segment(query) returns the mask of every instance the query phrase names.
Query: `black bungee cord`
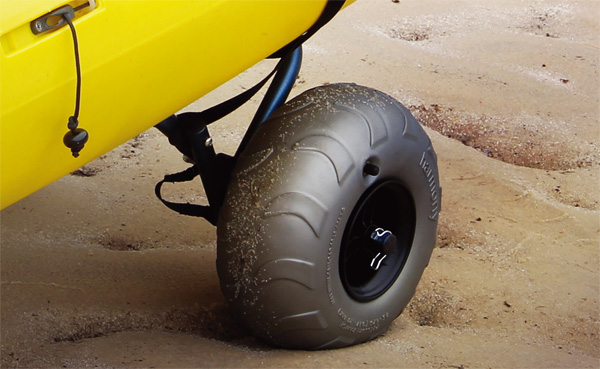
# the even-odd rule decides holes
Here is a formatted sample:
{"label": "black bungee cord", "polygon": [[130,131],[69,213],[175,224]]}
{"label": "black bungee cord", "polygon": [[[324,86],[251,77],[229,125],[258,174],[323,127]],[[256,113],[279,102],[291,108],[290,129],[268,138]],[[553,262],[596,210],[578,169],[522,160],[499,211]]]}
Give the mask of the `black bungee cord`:
{"label": "black bungee cord", "polygon": [[88,132],[82,128],[78,128],[79,123],[78,119],[79,117],[81,97],[81,69],[77,34],[74,25],[70,19],[69,14],[65,13],[63,17],[69,26],[73,39],[75,58],[76,73],[77,79],[76,96],[76,100],[74,114],[70,117],[69,117],[67,126],[69,130],[63,137],[63,143],[71,150],[73,157],[77,158],[80,152],[83,148],[89,137]]}

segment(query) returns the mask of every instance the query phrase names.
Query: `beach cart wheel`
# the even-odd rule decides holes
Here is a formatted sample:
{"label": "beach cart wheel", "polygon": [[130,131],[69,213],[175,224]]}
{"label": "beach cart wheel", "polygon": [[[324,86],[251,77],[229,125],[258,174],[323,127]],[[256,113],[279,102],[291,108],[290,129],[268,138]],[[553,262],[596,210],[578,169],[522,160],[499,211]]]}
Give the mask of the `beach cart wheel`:
{"label": "beach cart wheel", "polygon": [[217,268],[223,293],[237,318],[254,333],[271,344],[288,348],[311,349],[338,348],[367,341],[382,334],[410,301],[433,250],[441,201],[436,156],[427,135],[408,110],[392,98],[376,90],[351,84],[334,84],[309,90],[282,106],[258,129],[236,164],[218,222]]}

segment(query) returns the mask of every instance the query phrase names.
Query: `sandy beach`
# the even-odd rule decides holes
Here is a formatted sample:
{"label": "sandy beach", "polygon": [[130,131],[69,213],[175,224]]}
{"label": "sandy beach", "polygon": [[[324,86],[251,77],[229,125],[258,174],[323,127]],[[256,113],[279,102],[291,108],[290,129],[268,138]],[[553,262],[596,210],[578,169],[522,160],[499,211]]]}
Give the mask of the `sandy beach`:
{"label": "sandy beach", "polygon": [[[382,90],[405,104],[426,128],[438,155],[443,198],[436,248],[412,302],[385,334],[370,342],[345,349],[309,352],[277,349],[267,345],[236,324],[221,294],[216,269],[216,229],[204,220],[179,215],[164,207],[154,196],[154,186],[164,175],[187,168],[180,155],[157,130],[150,130],[71,174],[0,212],[1,292],[1,367],[49,367],[190,368],[194,367],[283,368],[599,368],[600,360],[600,2],[596,0],[399,0],[358,0],[305,44],[303,66],[292,95],[316,86],[338,82],[352,82]],[[252,102],[210,128],[217,150],[233,154],[261,97],[254,97]],[[185,109],[199,111],[251,87],[272,69],[273,61],[264,61]],[[165,188],[166,196],[176,201],[206,203],[200,182]]]}

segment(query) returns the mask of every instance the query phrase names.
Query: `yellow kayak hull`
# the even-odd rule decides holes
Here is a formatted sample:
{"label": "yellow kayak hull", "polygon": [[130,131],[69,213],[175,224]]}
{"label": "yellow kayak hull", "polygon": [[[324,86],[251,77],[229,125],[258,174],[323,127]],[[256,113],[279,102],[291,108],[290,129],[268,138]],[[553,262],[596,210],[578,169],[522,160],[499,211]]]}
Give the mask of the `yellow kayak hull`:
{"label": "yellow kayak hull", "polygon": [[89,132],[90,139],[78,158],[73,157],[62,141],[67,129],[67,120],[74,112],[76,79],[73,39],[68,26],[36,35],[31,31],[30,22],[66,4],[77,6],[86,1],[34,0],[0,0],[0,207],[4,208],[105,153],[152,126],[224,83],[293,40],[309,28],[319,16],[325,6],[326,0],[161,0],[98,0],[95,9],[78,11],[73,22],[78,35],[82,74],[80,125]]}

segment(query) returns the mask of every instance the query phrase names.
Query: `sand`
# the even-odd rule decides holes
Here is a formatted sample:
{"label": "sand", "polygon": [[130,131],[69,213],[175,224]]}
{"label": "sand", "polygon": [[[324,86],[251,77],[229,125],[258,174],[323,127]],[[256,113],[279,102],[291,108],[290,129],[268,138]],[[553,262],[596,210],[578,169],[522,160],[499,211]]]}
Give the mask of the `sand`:
{"label": "sand", "polygon": [[[305,45],[304,64],[292,96],[314,86],[336,82],[354,82],[379,89],[404,102],[427,128],[438,156],[444,198],[435,251],[411,304],[383,336],[365,344],[339,350],[311,352],[283,350],[268,346],[237,325],[220,293],[215,267],[216,231],[207,221],[175,214],[154,198],[153,186],[163,175],[187,168],[180,155],[157,131],[151,130],[5,210],[1,211],[1,367],[291,367],[500,368],[600,368],[600,75],[600,2],[593,0],[399,0],[358,0]],[[258,99],[211,128],[217,150],[233,153],[256,106]],[[272,68],[273,62],[264,62],[185,109],[200,110],[250,87]],[[202,203],[206,201],[200,183],[165,187],[169,199]]]}

